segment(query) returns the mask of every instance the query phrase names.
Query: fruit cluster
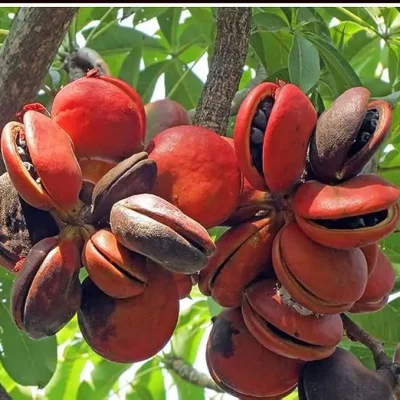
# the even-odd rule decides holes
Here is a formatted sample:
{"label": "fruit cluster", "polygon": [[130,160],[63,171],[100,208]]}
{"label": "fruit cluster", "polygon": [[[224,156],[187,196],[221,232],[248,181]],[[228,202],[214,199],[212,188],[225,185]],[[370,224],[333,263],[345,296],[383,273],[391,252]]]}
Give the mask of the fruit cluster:
{"label": "fruit cluster", "polygon": [[[298,386],[301,399],[319,399],[318,389],[313,386],[315,363],[337,363],[347,356],[337,347],[344,333],[340,313],[376,311],[384,307],[394,284],[394,270],[379,246],[379,241],[394,231],[398,223],[400,190],[376,175],[362,172],[389,133],[392,109],[385,101],[370,101],[370,93],[364,88],[352,88],[344,93],[319,117],[307,96],[293,84],[262,83],[250,92],[241,106],[235,122],[234,139],[222,137],[207,128],[191,125],[189,115],[173,101],[145,108],[136,91],[120,79],[102,76],[95,70],[62,88],[55,98],[50,114],[41,104],[27,105],[19,115],[19,122],[9,122],[2,131],[1,148],[7,171],[0,179],[2,230],[0,240],[0,263],[16,275],[11,297],[12,314],[17,326],[35,339],[56,334],[77,312],[80,331],[93,350],[113,362],[137,362],[151,357],[163,348],[173,334],[179,314],[179,300],[187,296],[194,285],[226,309],[215,318],[205,353],[210,374],[220,387],[241,399],[280,399]],[[230,228],[214,243],[206,230],[218,226]],[[80,273],[83,266],[88,275],[81,283]]]}

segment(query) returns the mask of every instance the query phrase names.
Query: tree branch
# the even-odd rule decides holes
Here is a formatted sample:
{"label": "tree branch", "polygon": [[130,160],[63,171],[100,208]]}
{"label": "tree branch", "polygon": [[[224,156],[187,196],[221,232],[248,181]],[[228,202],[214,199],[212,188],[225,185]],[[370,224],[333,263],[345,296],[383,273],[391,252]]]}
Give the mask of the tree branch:
{"label": "tree branch", "polygon": [[178,357],[171,355],[164,355],[162,361],[167,369],[174,371],[180,378],[188,382],[201,387],[210,389],[216,392],[223,393],[225,392],[207,375],[197,370],[191,365],[184,360]]}
{"label": "tree branch", "polygon": [[248,49],[248,44],[251,25],[251,8],[238,8],[219,8],[217,16],[217,29],[215,43],[215,49],[207,78],[194,118],[194,124],[206,127],[220,134],[225,134],[228,124],[232,101],[238,89],[244,66]]}
{"label": "tree branch", "polygon": [[0,400],[12,400],[11,396],[9,395],[3,386],[3,385],[0,384]]}
{"label": "tree branch", "polygon": [[[20,9],[14,20],[9,33],[0,51],[0,107],[1,111],[0,122],[0,132],[6,123],[15,119],[15,114],[27,103],[33,100],[38,91],[56,53],[64,37],[70,23],[78,8],[42,8],[31,7]],[[0,174],[6,170],[1,159]]]}

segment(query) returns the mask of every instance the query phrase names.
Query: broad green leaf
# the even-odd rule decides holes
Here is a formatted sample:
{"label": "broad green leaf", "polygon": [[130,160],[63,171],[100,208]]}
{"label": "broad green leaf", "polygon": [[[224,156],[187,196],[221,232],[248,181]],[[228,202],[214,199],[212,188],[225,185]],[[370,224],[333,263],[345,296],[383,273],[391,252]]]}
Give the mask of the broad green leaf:
{"label": "broad green leaf", "polygon": [[253,33],[250,37],[250,45],[256,53],[260,60],[269,75],[288,66],[288,57],[293,38],[290,33],[284,31],[280,31],[275,33],[263,32],[259,32]]}
{"label": "broad green leaf", "polygon": [[[290,26],[291,26],[293,21],[292,21],[294,17],[295,12],[295,8],[293,7],[281,7],[281,10],[285,15]],[[267,8],[266,10],[268,10]]]}
{"label": "broad green leaf", "polygon": [[122,373],[131,367],[131,364],[119,363],[115,363],[104,359],[96,364],[94,370],[91,372],[90,381],[85,381],[80,384],[78,391],[77,400],[98,399],[103,399],[107,398],[110,392]]}
{"label": "broad green leaf", "polygon": [[133,24],[136,25],[141,23],[146,22],[158,16],[168,10],[168,7],[144,7],[136,11],[133,20]]}
{"label": "broad green leaf", "polygon": [[371,97],[383,97],[391,93],[391,87],[390,83],[381,80],[381,79],[373,77],[369,77],[371,78],[366,78],[362,79],[362,85],[368,89],[371,93]]}
{"label": "broad green leaf", "polygon": [[325,109],[325,108],[322,97],[320,93],[317,89],[316,89],[312,91],[310,99],[312,102],[319,116]]}
{"label": "broad green leaf", "polygon": [[0,355],[0,361],[7,372],[17,383],[27,386],[37,386],[41,388],[45,387],[55,372],[57,364],[57,341],[55,336],[39,340],[30,339],[25,333],[17,328],[11,316],[10,307],[10,294],[12,283],[12,277],[2,269],[0,271],[0,291],[1,295],[0,314],[0,341],[2,348]]}
{"label": "broad green leaf", "polygon": [[290,82],[290,79],[289,72],[288,68],[283,68],[283,69],[275,71],[274,73],[268,75],[266,81],[276,83],[277,80],[282,80],[285,82]]}
{"label": "broad green leaf", "polygon": [[295,33],[292,47],[289,56],[289,69],[290,81],[302,89],[306,94],[318,82],[320,75],[319,55],[318,52],[311,42]]}
{"label": "broad green leaf", "polygon": [[179,7],[170,7],[162,14],[158,15],[157,20],[159,24],[161,30],[171,46],[172,50],[175,51],[177,47],[178,39],[177,32],[181,14],[183,9]]}
{"label": "broad green leaf", "polygon": [[387,346],[396,346],[400,341],[400,299],[397,299],[388,304],[380,311],[373,313],[353,315],[353,314],[349,315],[351,319],[355,321],[361,328],[365,330]]}
{"label": "broad green leaf", "polygon": [[337,18],[341,21],[352,21],[359,24],[359,25],[372,30],[376,28],[376,22],[369,12],[361,7],[356,8],[334,7],[326,7],[325,11],[333,17]]}
{"label": "broad green leaf", "polygon": [[380,10],[380,12],[384,20],[386,27],[391,27],[393,23],[399,16],[399,12],[393,7],[381,7]]}
{"label": "broad green leaf", "polygon": [[212,297],[207,297],[207,302],[209,310],[209,312],[212,318],[213,317],[218,315],[223,311],[223,307],[222,307],[213,300]]}
{"label": "broad green leaf", "polygon": [[156,63],[149,66],[140,72],[138,81],[136,89],[142,98],[144,104],[148,103],[153,95],[154,89],[158,79],[164,72],[168,64],[168,61],[161,61],[163,62]]}
{"label": "broad green leaf", "polygon": [[380,244],[381,248],[388,257],[392,263],[400,264],[400,234],[396,232],[394,233],[393,233],[388,237],[380,241]]}
{"label": "broad green leaf", "polygon": [[399,57],[399,48],[396,46],[390,46],[389,49],[388,69],[389,75],[389,80],[392,85],[392,90],[398,90],[395,85],[398,85],[399,79],[400,68]]}
{"label": "broad green leaf", "polygon": [[231,228],[223,226],[218,226],[209,229],[208,232],[214,242],[228,230]]}
{"label": "broad green leaf", "polygon": [[174,59],[169,61],[165,69],[165,83],[166,97],[179,103],[187,109],[191,109],[196,107],[204,84],[196,74],[194,74],[188,66],[184,64],[178,59]]}
{"label": "broad green leaf", "polygon": [[139,7],[124,7],[123,9],[123,13],[120,20],[121,21],[125,20],[125,19],[130,17],[132,15],[141,10],[141,8]]}
{"label": "broad green leaf", "polygon": [[205,330],[210,322],[210,314],[207,305],[207,301],[201,299],[200,301],[194,302],[192,306],[180,313],[178,324],[172,337],[171,345],[173,350],[173,354],[183,359],[192,366],[196,358],[198,349]]}
{"label": "broad green leaf", "polygon": [[304,33],[304,37],[314,44],[314,45],[318,50],[332,76],[335,86],[334,90],[335,97],[352,87],[361,86],[361,81],[348,62],[334,46],[323,39],[313,34],[308,33]]}
{"label": "broad green leaf", "polygon": [[147,387],[139,385],[137,385],[133,387],[132,386],[130,391],[126,394],[126,400],[158,400],[152,396],[151,392]]}
{"label": "broad green leaf", "polygon": [[110,70],[111,76],[119,76],[120,71],[123,65],[125,60],[129,53],[125,52],[121,53],[114,53],[106,54],[102,57],[107,64]]}
{"label": "broad green leaf", "polygon": [[178,400],[205,400],[204,388],[197,386],[186,381],[182,379],[173,371],[169,371],[176,385],[178,393]]}
{"label": "broad green leaf", "polygon": [[112,53],[119,53],[130,52],[133,47],[136,47],[138,42],[142,41],[144,46],[159,49],[164,49],[159,40],[153,37],[139,31],[133,28],[118,25],[114,25],[94,36],[90,43],[90,47],[104,55]]}
{"label": "broad green leaf", "polygon": [[143,49],[141,45],[137,45],[139,46],[133,48],[124,60],[119,71],[119,78],[130,84],[131,86],[135,88],[138,82],[140,71],[140,63]]}
{"label": "broad green leaf", "polygon": [[296,12],[295,23],[296,27],[303,26],[308,24],[311,22],[317,22],[317,18],[315,14],[312,12],[310,8],[305,7],[301,7],[296,10]]}
{"label": "broad green leaf", "polygon": [[148,392],[147,394],[141,393],[139,396],[140,399],[146,399],[145,395],[150,396],[149,399],[160,400],[166,400],[166,391],[162,369],[160,362],[156,358],[152,358],[141,366],[135,373],[135,377],[132,383],[131,387],[132,391],[128,395],[127,399],[131,398],[133,400],[139,397],[134,397],[135,391],[137,396],[141,389],[138,390],[138,388],[146,388]]}
{"label": "broad green leaf", "polygon": [[271,32],[278,31],[281,29],[288,29],[289,27],[286,21],[278,15],[267,12],[259,13],[252,16],[253,26],[258,26],[259,29]]}
{"label": "broad green leaf", "polygon": [[199,21],[193,17],[189,17],[191,18],[186,19],[180,30],[179,41],[179,53],[183,49],[188,48],[193,44],[200,44],[205,47],[209,45],[211,40],[210,33],[205,30],[203,25]]}

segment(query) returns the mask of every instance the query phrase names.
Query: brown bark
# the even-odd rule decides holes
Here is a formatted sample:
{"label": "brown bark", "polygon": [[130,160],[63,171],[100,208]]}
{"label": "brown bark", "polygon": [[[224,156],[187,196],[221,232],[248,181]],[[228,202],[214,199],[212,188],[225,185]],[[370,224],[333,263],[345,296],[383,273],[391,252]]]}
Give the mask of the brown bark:
{"label": "brown bark", "polygon": [[[0,130],[8,122],[15,119],[15,114],[20,111],[23,105],[32,101],[37,93],[56,53],[64,37],[70,23],[78,8],[42,8],[30,7],[20,9],[14,20],[9,33],[0,51]],[[1,159],[0,174],[6,170]]]}
{"label": "brown bark", "polygon": [[224,135],[227,128],[232,102],[238,89],[244,66],[248,49],[248,44],[251,25],[251,8],[238,8],[219,8],[217,15],[217,29],[215,43],[215,49],[211,63],[208,76],[197,108],[194,120],[194,124],[206,127],[220,134]]}

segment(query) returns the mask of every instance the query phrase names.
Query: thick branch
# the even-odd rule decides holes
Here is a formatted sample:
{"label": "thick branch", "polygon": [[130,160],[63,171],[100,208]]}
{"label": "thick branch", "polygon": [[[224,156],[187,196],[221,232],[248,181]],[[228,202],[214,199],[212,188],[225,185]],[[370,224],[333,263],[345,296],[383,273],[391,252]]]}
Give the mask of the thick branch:
{"label": "thick branch", "polygon": [[217,392],[224,393],[224,391],[207,375],[197,370],[192,366],[180,358],[169,355],[165,355],[162,360],[165,365],[167,369],[174,371],[180,378],[192,384],[213,390]]}
{"label": "thick branch", "polygon": [[[1,111],[0,120],[0,131],[6,123],[15,119],[15,114],[20,111],[23,105],[33,100],[38,91],[56,53],[64,37],[70,23],[78,8],[42,8],[31,7],[20,9],[14,20],[9,33],[0,51],[0,107]],[[4,172],[4,163],[0,164],[0,173]]]}
{"label": "thick branch", "polygon": [[232,101],[238,89],[244,66],[248,49],[248,44],[251,25],[251,8],[219,8],[217,16],[217,29],[215,43],[215,48],[209,72],[196,112],[194,120],[194,124],[206,127],[220,134],[225,134],[228,123]]}
{"label": "thick branch", "polygon": [[390,366],[392,362],[389,358],[385,352],[383,345],[372,336],[368,333],[363,330],[353,321],[345,314],[341,314],[343,325],[347,335],[350,340],[358,342],[364,345],[369,348],[373,355],[375,364],[377,370],[383,368]]}

